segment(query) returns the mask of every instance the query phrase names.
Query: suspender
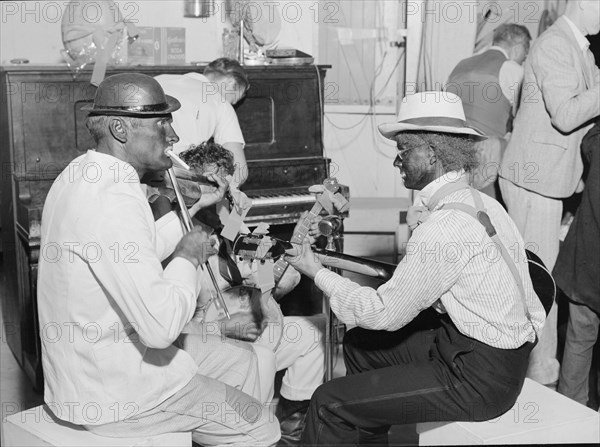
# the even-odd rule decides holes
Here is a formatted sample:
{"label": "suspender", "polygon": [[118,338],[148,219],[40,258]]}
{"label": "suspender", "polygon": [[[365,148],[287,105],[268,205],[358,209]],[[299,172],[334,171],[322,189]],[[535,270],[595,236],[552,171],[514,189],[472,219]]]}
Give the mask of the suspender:
{"label": "suspender", "polygon": [[[470,191],[476,206],[476,208],[466,204],[457,202],[443,204],[440,209],[455,209],[466,213],[475,219],[485,228],[486,232],[499,250],[511,273],[514,278],[519,290],[521,297],[521,301],[525,315],[531,324],[531,318],[529,310],[525,300],[525,292],[522,279],[518,272],[516,265],[505,246],[500,239],[486,211],[479,191],[469,186],[466,186]],[[439,197],[434,205],[443,197]]]}
{"label": "suspender", "polygon": [[231,255],[233,252],[230,241],[224,238],[220,238],[220,243],[218,256],[219,264],[219,270],[221,275],[231,286],[242,285],[243,283],[243,279],[241,274],[235,261]]}

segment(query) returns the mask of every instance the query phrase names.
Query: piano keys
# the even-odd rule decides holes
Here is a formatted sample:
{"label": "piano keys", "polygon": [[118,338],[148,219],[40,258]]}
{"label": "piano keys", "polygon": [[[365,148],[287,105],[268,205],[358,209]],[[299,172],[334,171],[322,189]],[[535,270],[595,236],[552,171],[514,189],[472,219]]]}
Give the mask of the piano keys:
{"label": "piano keys", "polygon": [[253,202],[253,206],[249,211],[245,220],[248,224],[263,222],[271,224],[289,224],[296,223],[304,211],[310,210],[316,199],[308,190],[311,185],[321,184],[328,175],[329,169],[329,159],[317,157],[308,157],[282,160],[256,160],[248,162],[249,174],[247,181],[241,188]]}

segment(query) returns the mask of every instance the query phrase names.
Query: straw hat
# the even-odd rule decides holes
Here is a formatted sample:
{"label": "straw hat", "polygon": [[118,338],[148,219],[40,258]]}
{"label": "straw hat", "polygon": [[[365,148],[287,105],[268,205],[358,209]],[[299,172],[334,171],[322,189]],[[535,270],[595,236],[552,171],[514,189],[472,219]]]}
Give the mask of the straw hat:
{"label": "straw hat", "polygon": [[427,91],[405,96],[400,105],[397,122],[379,125],[379,130],[383,136],[392,140],[398,133],[406,131],[414,131],[439,132],[472,136],[478,139],[483,139],[487,138],[482,132],[475,128],[467,125],[462,104],[460,97],[450,92],[434,91]]}

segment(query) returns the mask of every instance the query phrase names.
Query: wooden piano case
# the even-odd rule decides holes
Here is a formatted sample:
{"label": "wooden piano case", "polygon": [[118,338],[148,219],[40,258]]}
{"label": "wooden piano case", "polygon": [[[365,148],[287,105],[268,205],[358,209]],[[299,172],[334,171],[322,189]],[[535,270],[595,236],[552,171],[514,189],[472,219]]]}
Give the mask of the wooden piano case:
{"label": "wooden piano case", "polygon": [[[37,389],[43,388],[40,346],[40,335],[44,335],[45,328],[38,328],[36,302],[37,264],[40,253],[40,221],[44,200],[53,181],[67,163],[94,145],[84,124],[86,115],[80,108],[93,99],[95,88],[89,84],[92,70],[84,70],[75,79],[65,66],[2,66],[0,70],[1,101],[0,106],[0,160],[2,165],[1,194],[2,278],[5,283],[2,301],[4,321],[8,343],[16,358]],[[323,156],[322,135],[323,101],[323,82],[327,66],[305,66],[247,67],[251,88],[247,96],[236,109],[247,144],[245,150],[249,165],[249,177],[243,190],[254,195],[275,194],[283,188],[289,194],[322,181],[329,173],[329,160]],[[281,204],[264,208],[252,217],[257,220],[267,219],[272,224],[292,224],[306,207]],[[142,72],[152,76],[162,73],[181,74],[192,71],[203,72],[204,66],[111,67],[106,76],[122,72]]]}

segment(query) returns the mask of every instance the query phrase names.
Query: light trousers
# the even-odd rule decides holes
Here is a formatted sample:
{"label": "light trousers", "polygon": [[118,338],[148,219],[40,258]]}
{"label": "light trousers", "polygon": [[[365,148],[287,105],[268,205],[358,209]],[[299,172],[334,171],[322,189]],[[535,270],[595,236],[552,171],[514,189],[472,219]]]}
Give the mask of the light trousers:
{"label": "light trousers", "polygon": [[[520,187],[505,179],[500,176],[499,183],[503,199],[507,207],[508,213],[515,223],[525,242],[525,247],[539,256],[548,270],[552,271],[558,255],[559,247],[559,237],[562,214],[562,200],[544,196]],[[557,352],[557,305],[554,303],[547,317],[541,334],[538,334],[539,341],[531,353],[529,368],[527,373],[528,377],[542,384],[553,384],[558,380],[560,364],[556,358]]]}
{"label": "light trousers", "polygon": [[323,383],[324,377],[324,362],[325,353],[324,348],[326,317],[323,313],[311,317],[287,316],[283,319],[284,324],[281,341],[275,352],[258,344],[252,344],[257,354],[261,389],[261,400],[266,403],[272,400],[274,392],[274,377],[276,372],[286,369],[282,382],[280,394],[287,399],[296,401],[309,400],[317,387]]}
{"label": "light trousers", "polygon": [[[85,426],[88,430],[101,436],[120,437],[150,436],[168,432],[191,431],[194,442],[207,446],[273,446],[280,438],[279,422],[257,398],[259,393],[257,356],[249,344],[212,335],[195,335],[185,334],[179,338],[180,345],[193,357],[198,365],[198,372],[185,387],[165,401],[148,411],[138,414],[126,420],[100,426]],[[145,384],[138,384],[142,389]]]}

